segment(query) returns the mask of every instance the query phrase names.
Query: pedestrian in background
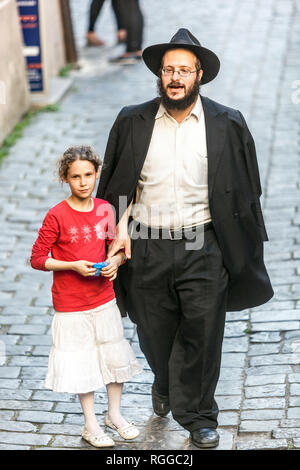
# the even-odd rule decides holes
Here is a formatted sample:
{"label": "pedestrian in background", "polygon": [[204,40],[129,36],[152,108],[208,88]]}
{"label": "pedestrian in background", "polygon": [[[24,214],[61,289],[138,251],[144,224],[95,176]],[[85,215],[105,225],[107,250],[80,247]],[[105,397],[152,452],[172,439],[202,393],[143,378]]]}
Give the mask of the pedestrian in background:
{"label": "pedestrian in background", "polygon": [[[106,42],[99,38],[95,32],[95,24],[105,1],[106,0],[92,0],[90,5],[89,16],[89,20],[87,36],[87,46],[104,46]],[[125,42],[126,38],[126,32],[125,21],[122,7],[119,0],[112,0],[112,6],[114,11],[117,24],[117,42],[121,43]],[[122,0],[126,2],[126,0]]]}
{"label": "pedestrian in background", "polygon": [[126,31],[126,51],[120,56],[110,59],[110,62],[128,65],[138,63],[142,58],[142,46],[144,22],[143,15],[139,4],[139,0],[115,0],[116,6],[119,10],[119,16],[123,19]]}
{"label": "pedestrian in background", "polygon": [[142,371],[128,342],[124,337],[120,312],[117,306],[112,281],[116,278],[118,267],[127,259],[122,251],[109,259],[109,264],[101,270],[101,276],[95,276],[96,270],[93,264],[106,260],[106,241],[110,242],[114,234],[114,215],[110,204],[103,200],[96,199],[91,196],[99,174],[100,160],[89,146],[70,147],[59,161],[58,173],[61,181],[69,184],[72,195],[48,211],[32,250],[31,263],[33,268],[45,271],[53,271],[52,299],[55,312],[52,324],[52,347],[50,353],[45,386],[56,392],[78,394],[85,418],[85,424],[82,437],[95,447],[112,447],[114,443],[110,436],[104,433],[98,423],[94,408],[94,391],[106,385],[108,397],[108,411],[105,417],[105,424],[116,431],[125,439],[134,439],[140,432],[121,415],[120,406],[123,383]]}

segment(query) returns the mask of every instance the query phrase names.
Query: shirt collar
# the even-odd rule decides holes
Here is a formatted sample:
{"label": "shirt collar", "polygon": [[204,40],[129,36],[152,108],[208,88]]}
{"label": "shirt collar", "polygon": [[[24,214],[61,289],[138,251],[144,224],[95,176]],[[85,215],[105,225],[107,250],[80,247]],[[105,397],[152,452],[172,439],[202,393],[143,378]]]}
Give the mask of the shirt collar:
{"label": "shirt collar", "polygon": [[[188,119],[191,115],[195,116],[198,121],[200,120],[201,114],[203,110],[201,100],[199,95],[195,104],[190,113],[185,119]],[[159,119],[160,118],[165,114],[170,117],[171,117],[169,113],[167,111],[165,107],[162,103],[160,103],[155,119]]]}

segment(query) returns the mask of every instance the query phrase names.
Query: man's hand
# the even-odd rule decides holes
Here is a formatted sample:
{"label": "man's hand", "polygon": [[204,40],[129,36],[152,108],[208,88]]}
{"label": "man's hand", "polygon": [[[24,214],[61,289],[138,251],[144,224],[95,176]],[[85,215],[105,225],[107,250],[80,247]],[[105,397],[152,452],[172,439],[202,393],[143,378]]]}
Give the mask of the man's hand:
{"label": "man's hand", "polygon": [[123,250],[125,251],[125,255],[129,260],[131,257],[131,240],[128,234],[126,238],[119,238],[117,237],[113,240],[108,249],[108,257],[112,257],[121,250],[125,249]]}
{"label": "man's hand", "polygon": [[131,240],[128,234],[128,220],[132,205],[132,200],[127,209],[124,213],[116,228],[116,236],[110,245],[108,249],[108,257],[111,257],[117,254],[120,250],[124,250],[126,258],[131,260]]}

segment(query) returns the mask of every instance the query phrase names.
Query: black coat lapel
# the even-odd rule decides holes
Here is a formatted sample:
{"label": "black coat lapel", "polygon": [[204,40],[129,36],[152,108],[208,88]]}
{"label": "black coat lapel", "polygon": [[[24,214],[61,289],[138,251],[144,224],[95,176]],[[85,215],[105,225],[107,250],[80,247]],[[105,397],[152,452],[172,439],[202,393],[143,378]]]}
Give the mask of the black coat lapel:
{"label": "black coat lapel", "polygon": [[133,117],[132,124],[132,147],[133,145],[135,164],[137,177],[141,172],[147,153],[150,143],[155,121],[155,116],[157,112],[159,105],[159,100],[155,99],[150,102],[147,107],[138,114]]}
{"label": "black coat lapel", "polygon": [[211,197],[213,189],[216,174],[221,155],[221,152],[224,145],[226,127],[227,123],[226,113],[217,109],[213,101],[212,101],[207,98],[200,95],[204,112],[206,133],[208,161],[208,186],[209,198]]}

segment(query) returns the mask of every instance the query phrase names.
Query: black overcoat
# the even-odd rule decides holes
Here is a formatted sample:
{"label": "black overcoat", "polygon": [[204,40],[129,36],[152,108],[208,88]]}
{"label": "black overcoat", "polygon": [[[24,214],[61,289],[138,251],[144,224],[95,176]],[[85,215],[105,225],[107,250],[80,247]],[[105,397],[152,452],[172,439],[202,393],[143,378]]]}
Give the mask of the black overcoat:
{"label": "black overcoat", "polygon": [[[200,94],[204,113],[206,130],[208,161],[208,183],[209,207],[214,228],[223,256],[225,265],[229,273],[229,287],[227,311],[236,311],[257,306],[267,302],[274,294],[263,260],[263,242],[268,240],[260,203],[261,187],[254,141],[243,116],[239,111],[220,104]],[[138,180],[149,146],[159,103],[159,98],[138,105],[127,106],[121,110],[110,132],[98,189],[97,197],[105,199],[115,207],[118,221],[129,203],[134,199]],[[126,263],[119,268],[118,278],[114,283],[118,303],[123,316],[127,310],[130,317],[135,318],[134,312],[129,312],[131,303],[127,301],[127,268]],[[119,196],[123,196],[123,202],[119,204]]]}

